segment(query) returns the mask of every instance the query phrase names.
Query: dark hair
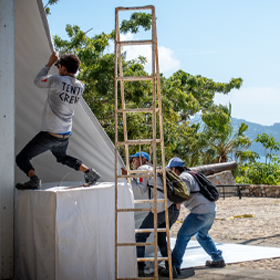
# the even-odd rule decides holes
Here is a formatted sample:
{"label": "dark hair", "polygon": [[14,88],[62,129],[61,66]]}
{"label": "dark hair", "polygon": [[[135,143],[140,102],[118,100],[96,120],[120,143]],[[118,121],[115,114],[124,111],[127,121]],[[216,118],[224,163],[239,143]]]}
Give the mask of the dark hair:
{"label": "dark hair", "polygon": [[188,167],[184,166],[182,167],[175,167],[176,171],[177,169],[180,174],[188,169],[186,168]]}
{"label": "dark hair", "polygon": [[81,63],[80,60],[77,55],[73,54],[62,54],[60,57],[59,62],[57,62],[66,68],[68,73],[71,73],[76,74],[76,73],[78,70]]}

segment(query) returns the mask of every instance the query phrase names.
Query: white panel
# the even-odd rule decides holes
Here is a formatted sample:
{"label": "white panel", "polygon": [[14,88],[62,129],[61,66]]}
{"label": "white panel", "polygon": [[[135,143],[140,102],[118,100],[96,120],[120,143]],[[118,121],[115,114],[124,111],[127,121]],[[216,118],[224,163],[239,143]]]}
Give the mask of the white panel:
{"label": "white panel", "polygon": [[[25,280],[39,280],[43,279],[60,280],[86,280],[90,279],[107,280],[115,280],[115,258],[114,249],[115,237],[114,232],[115,206],[114,202],[115,196],[115,188],[114,183],[102,183],[88,188],[67,189],[64,187],[56,187],[38,191],[16,191],[16,268],[16,279]],[[119,248],[119,277],[136,277],[136,247],[131,247]],[[135,242],[134,214],[131,212],[120,215],[118,236],[120,242]],[[119,185],[119,208],[133,208],[133,193],[130,185],[123,183]]]}
{"label": "white panel", "polygon": [[15,114],[14,109],[15,65],[15,61],[14,57],[15,49],[15,2],[12,0],[0,0],[0,232],[0,255],[1,259],[0,266],[0,279],[13,278],[13,202],[14,180],[14,124]]}

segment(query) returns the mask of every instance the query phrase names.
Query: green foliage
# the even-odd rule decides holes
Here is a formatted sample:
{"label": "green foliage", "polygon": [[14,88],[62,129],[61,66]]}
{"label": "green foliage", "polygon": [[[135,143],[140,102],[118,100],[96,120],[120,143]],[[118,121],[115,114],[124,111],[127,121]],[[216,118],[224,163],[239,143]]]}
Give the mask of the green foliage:
{"label": "green foliage", "polygon": [[[272,151],[279,151],[280,147],[280,143],[277,141],[276,140],[272,135],[268,135],[267,133],[260,134],[258,134],[256,139],[254,140],[258,143],[261,143],[264,148],[266,152],[266,162],[267,164],[267,159],[269,159],[269,163],[271,161],[272,157]],[[269,152],[267,154],[267,150],[268,148]]]}
{"label": "green foliage", "polygon": [[126,33],[130,32],[135,34],[139,32],[139,27],[143,27],[145,31],[147,31],[151,29],[152,21],[152,15],[150,14],[138,12],[136,12],[131,15],[130,20],[124,20],[122,21],[120,29],[122,33],[126,34]]}
{"label": "green foliage", "polygon": [[204,110],[204,114],[202,116],[202,120],[204,121],[205,125],[203,132],[205,140],[205,154],[214,156],[207,163],[216,162],[227,162],[230,154],[234,154],[234,160],[241,160],[241,154],[248,149],[251,144],[251,139],[244,134],[248,128],[247,124],[241,123],[239,126],[237,132],[234,133],[232,124],[231,123],[231,104],[229,104],[229,107],[221,105],[213,105],[209,110]]}
{"label": "green foliage", "polygon": [[50,12],[50,7],[47,6],[52,5],[59,3],[58,2],[60,1],[58,0],[49,0],[48,2],[44,7],[46,14],[48,15],[52,14]]}
{"label": "green foliage", "polygon": [[250,162],[246,163],[242,166],[241,166],[239,171],[240,175],[239,176],[235,178],[236,182],[240,184],[255,184],[276,185],[280,185],[280,164],[279,166],[280,161],[279,157],[272,156],[272,162],[271,164],[267,164],[258,162]]}
{"label": "green foliage", "polygon": [[241,152],[240,157],[241,162],[243,162],[247,161],[252,162],[250,163],[256,162],[257,159],[260,159],[260,157],[258,153],[248,150],[246,151]]}
{"label": "green foliage", "polygon": [[[208,143],[204,133],[199,131],[199,125],[190,125],[190,118],[201,111],[206,113],[205,118],[218,114],[227,124],[229,116],[222,112],[223,108],[215,106],[213,100],[216,93],[226,94],[233,88],[239,89],[242,83],[242,78],[232,79],[227,83],[219,83],[199,75],[194,76],[179,69],[178,71],[168,78],[161,75],[160,79],[163,114],[163,120],[166,162],[172,157],[178,156],[185,160],[188,165],[192,166],[211,161],[216,155],[214,150],[205,149]],[[114,106],[115,93],[114,88],[114,54],[107,48],[114,39],[115,33],[114,29],[109,35],[104,33],[90,37],[77,26],[66,25],[66,29],[69,39],[64,41],[58,36],[54,36],[54,45],[59,53],[71,52],[77,54],[82,62],[78,75],[78,79],[82,80],[85,84],[84,98],[104,129],[114,143],[115,131]],[[151,81],[137,82],[124,82],[124,91],[126,108],[132,108],[151,107],[152,101],[152,85]],[[151,138],[152,134],[151,122],[152,124],[151,114],[127,114],[127,127],[128,139],[142,139]],[[133,13],[129,21],[122,21],[120,30],[122,33],[133,32],[138,32],[138,27],[142,27],[148,31],[151,26],[151,15],[143,13]],[[140,56],[136,59],[126,60],[126,54],[122,53],[123,76],[148,76],[144,69],[147,58]],[[119,141],[123,140],[122,133],[123,123],[120,117],[118,121],[119,135]],[[149,152],[148,147],[141,148]],[[119,96],[118,104],[122,104]]]}
{"label": "green foliage", "polygon": [[266,150],[268,149],[269,151],[266,155],[266,162],[269,158],[269,163],[264,163],[256,162],[256,158],[260,158],[258,154],[250,151],[247,151],[242,154],[243,159],[250,161],[244,164],[245,165],[240,165],[238,169],[238,175],[235,179],[237,183],[244,184],[261,184],[276,185],[280,185],[280,159],[278,155],[277,156],[272,154],[272,151],[279,151],[280,147],[280,143],[274,139],[274,137],[265,133],[257,135],[258,136],[254,141],[261,143]]}

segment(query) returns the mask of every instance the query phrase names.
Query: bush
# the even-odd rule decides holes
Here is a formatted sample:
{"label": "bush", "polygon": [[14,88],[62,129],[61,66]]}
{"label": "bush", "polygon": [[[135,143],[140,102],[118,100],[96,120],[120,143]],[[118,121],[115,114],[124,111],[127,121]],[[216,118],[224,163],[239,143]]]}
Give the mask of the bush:
{"label": "bush", "polygon": [[277,157],[273,157],[272,162],[268,164],[257,162],[249,162],[239,167],[239,176],[235,177],[236,183],[243,184],[255,184],[276,185],[280,185],[280,171],[279,158]]}

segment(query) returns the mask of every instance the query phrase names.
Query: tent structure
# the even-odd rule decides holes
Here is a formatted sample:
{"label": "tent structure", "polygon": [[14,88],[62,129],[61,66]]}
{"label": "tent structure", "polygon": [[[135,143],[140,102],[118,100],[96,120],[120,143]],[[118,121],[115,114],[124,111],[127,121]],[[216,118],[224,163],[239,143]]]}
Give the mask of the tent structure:
{"label": "tent structure", "polygon": [[[48,24],[41,0],[29,0],[25,1],[16,1],[16,25],[15,48],[15,146],[16,155],[32,137],[39,131],[44,102],[45,102],[47,91],[36,87],[33,83],[34,78],[39,71],[47,62],[53,50]],[[77,106],[73,120],[73,129],[68,152],[71,155],[80,159],[88,166],[95,168],[102,176],[101,182],[114,182],[114,147],[111,141],[106,134],[98,121],[85,102],[81,100],[80,104]],[[57,163],[51,153],[46,153],[35,158],[32,162],[42,182],[78,181],[83,179],[83,173],[72,170],[67,167]],[[16,182],[26,180],[26,176],[17,167],[15,171]],[[52,73],[57,73],[56,67],[52,67]],[[122,167],[122,161],[119,157],[119,162]]]}
{"label": "tent structure", "polygon": [[[6,279],[11,278],[13,270],[13,196],[15,183],[28,180],[26,175],[15,166],[15,155],[39,132],[42,112],[47,95],[47,91],[36,87],[33,83],[35,76],[48,61],[53,49],[48,23],[41,0],[0,0],[0,156],[0,198],[1,208],[0,213],[1,219],[1,233],[0,246],[2,259],[1,266],[0,279]],[[73,120],[73,129],[70,144],[68,150],[69,154],[82,160],[86,165],[95,169],[102,175],[101,182],[114,182],[115,169],[114,154],[114,146],[85,102],[81,99],[81,103],[77,106]],[[31,161],[43,183],[54,182],[61,183],[67,181],[83,181],[83,173],[75,171],[56,162],[51,153],[46,152]],[[120,156],[118,160],[119,170],[124,165]],[[56,73],[57,69],[51,69],[50,74]]]}

